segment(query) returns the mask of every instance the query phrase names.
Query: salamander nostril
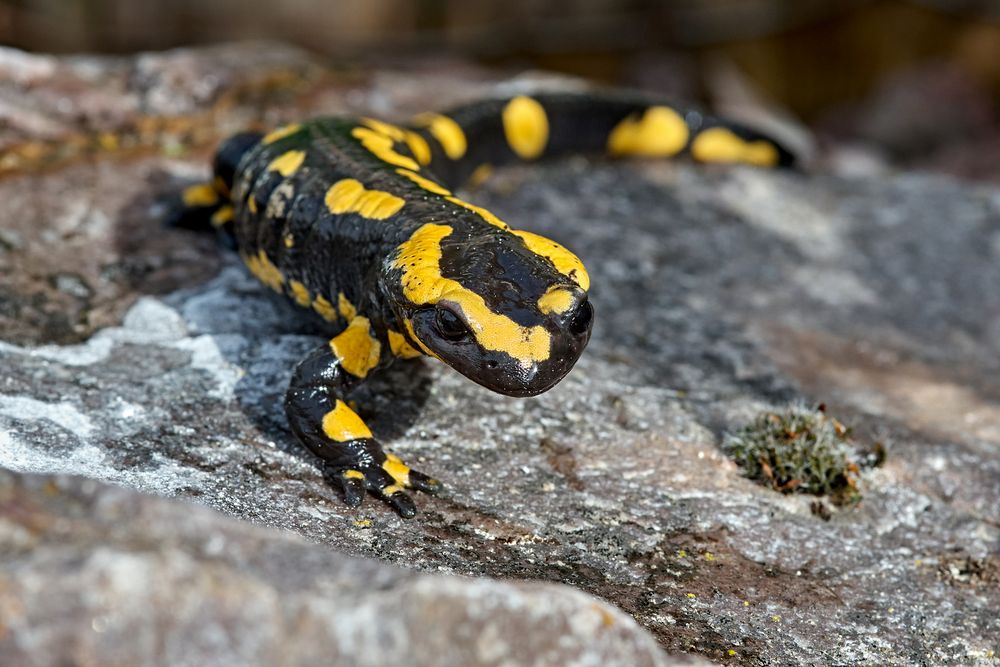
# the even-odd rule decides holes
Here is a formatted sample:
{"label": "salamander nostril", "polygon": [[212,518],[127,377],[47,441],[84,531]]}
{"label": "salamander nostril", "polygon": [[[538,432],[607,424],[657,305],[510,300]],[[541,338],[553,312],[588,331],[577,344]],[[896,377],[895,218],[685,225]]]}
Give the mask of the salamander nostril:
{"label": "salamander nostril", "polygon": [[593,308],[589,301],[585,301],[580,304],[572,315],[567,324],[569,332],[574,335],[580,336],[588,332],[593,318]]}
{"label": "salamander nostril", "polygon": [[490,369],[496,369],[498,365],[498,362],[494,360],[489,360],[486,362],[486,366]]}

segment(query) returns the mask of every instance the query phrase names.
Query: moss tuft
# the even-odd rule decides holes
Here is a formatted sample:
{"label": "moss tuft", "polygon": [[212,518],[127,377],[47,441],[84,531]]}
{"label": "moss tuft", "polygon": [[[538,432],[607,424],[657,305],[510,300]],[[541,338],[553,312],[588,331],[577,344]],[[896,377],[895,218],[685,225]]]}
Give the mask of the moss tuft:
{"label": "moss tuft", "polygon": [[829,497],[832,504],[841,505],[857,502],[861,497],[856,484],[861,468],[880,464],[884,455],[881,445],[876,444],[871,452],[864,452],[850,436],[850,429],[826,414],[822,405],[817,410],[795,405],[782,412],[764,412],[750,424],[735,433],[726,434],[722,449],[742,467],[747,477],[784,493],[797,492]]}

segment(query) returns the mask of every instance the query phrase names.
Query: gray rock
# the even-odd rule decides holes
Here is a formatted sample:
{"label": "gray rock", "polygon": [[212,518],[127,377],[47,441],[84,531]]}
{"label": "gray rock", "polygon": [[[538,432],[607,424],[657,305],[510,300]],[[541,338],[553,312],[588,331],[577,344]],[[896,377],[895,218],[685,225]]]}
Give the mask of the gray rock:
{"label": "gray rock", "polygon": [[[25,473],[69,473],[199,503],[263,527],[289,530],[325,548],[406,566],[415,582],[423,571],[565,583],[610,601],[652,633],[663,649],[743,664],[990,664],[1000,647],[1000,348],[1000,191],[920,173],[865,179],[672,164],[617,164],[581,159],[507,170],[468,197],[515,225],[551,236],[579,253],[591,271],[597,318],[591,347],[562,385],[535,399],[506,399],[474,386],[438,364],[401,364],[359,398],[388,447],[449,485],[440,498],[418,497],[418,519],[404,522],[376,501],[348,511],[286,429],[279,400],[294,362],[317,341],[314,325],[252,281],[234,260],[194,235],[158,230],[151,201],[165,174],[195,174],[203,162],[111,153],[90,164],[0,180],[1,228],[17,231],[18,246],[0,246],[0,296],[25,315],[0,319],[0,389],[0,466]],[[718,448],[723,433],[747,423],[758,411],[796,400],[822,403],[862,439],[888,442],[888,462],[862,477],[863,502],[821,519],[810,512],[811,497],[782,495],[747,481]],[[90,295],[76,305],[84,341],[72,344],[54,315],[68,293],[17,276],[77,275]],[[397,77],[381,74],[363,97],[403,117],[423,101]],[[52,208],[88,211],[79,232],[48,241]],[[134,255],[168,280],[118,280]],[[266,619],[234,631],[241,640],[265,639]],[[478,85],[476,80],[441,82],[443,99]],[[191,577],[209,576],[211,557],[191,557]],[[307,100],[324,99],[335,87],[326,82]],[[104,522],[99,503],[80,515]],[[419,631],[429,645],[444,640],[432,630]],[[251,586],[267,592],[275,584],[253,577]],[[35,224],[22,221],[32,205]]]}
{"label": "gray rock", "polygon": [[567,587],[415,573],[371,561],[347,557],[279,532],[259,529],[189,504],[168,501],[79,478],[17,475],[0,469],[0,551],[4,561],[0,573],[0,649],[4,665],[105,664],[142,665],[347,665],[379,667],[395,663],[419,666],[518,665],[585,667],[615,664],[656,667],[683,663],[666,660],[650,636],[619,610]]}

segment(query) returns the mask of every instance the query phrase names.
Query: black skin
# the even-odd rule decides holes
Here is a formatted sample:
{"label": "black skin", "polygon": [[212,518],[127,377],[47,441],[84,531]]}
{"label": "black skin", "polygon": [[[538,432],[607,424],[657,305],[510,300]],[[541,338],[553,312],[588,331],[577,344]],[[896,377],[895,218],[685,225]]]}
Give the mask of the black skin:
{"label": "black skin", "polygon": [[[437,481],[413,469],[402,483],[387,471],[387,455],[373,436],[334,441],[322,429],[323,418],[366,378],[394,361],[388,332],[401,333],[411,347],[433,354],[466,377],[501,394],[530,397],[550,389],[570,371],[589,340],[594,311],[575,275],[562,274],[549,259],[530,250],[522,238],[399,174],[398,167],[363,145],[351,132],[361,125],[360,119],[322,118],[302,123],[300,130],[270,142],[255,133],[240,133],[221,144],[213,163],[219,203],[188,211],[178,219],[184,226],[196,226],[225,204],[233,207],[232,221],[218,226],[244,258],[264,255],[280,274],[279,291],[288,292],[292,280],[303,284],[312,298],[322,297],[335,306],[341,293],[367,319],[368,333],[381,349],[376,365],[361,376],[352,375],[326,342],[316,348],[296,366],[284,401],[290,426],[300,441],[323,460],[327,477],[341,487],[347,505],[359,506],[367,490],[384,499],[403,517],[413,517],[417,508],[403,488],[433,493],[442,487]],[[489,310],[507,317],[521,327],[542,327],[552,340],[549,357],[528,364],[501,350],[488,350],[478,341],[460,304],[444,295],[435,303],[413,303],[404,292],[401,267],[396,265],[400,247],[426,224],[447,225],[452,230],[440,243],[439,273],[482,298]],[[604,151],[610,131],[625,118],[642,114],[654,101],[627,95],[556,94],[531,96],[545,109],[550,133],[542,157]],[[509,99],[477,102],[445,113],[461,127],[468,148],[459,159],[452,159],[427,127],[406,128],[423,138],[431,152],[429,163],[418,166],[419,175],[448,190],[460,187],[480,164],[501,165],[520,160],[506,142],[501,114]],[[372,220],[356,213],[332,214],[323,200],[332,183],[355,178],[367,189],[392,193],[406,203],[388,219]],[[750,129],[692,111],[680,111],[694,136],[708,127],[724,127],[745,140],[766,140],[777,149],[779,167],[792,164],[792,155],[778,144]],[[539,311],[539,299],[552,287],[570,292],[570,305],[560,313]],[[299,149],[306,154],[300,167],[287,177],[266,167],[277,157]],[[413,162],[419,157],[404,140],[391,143],[394,155]],[[341,331],[348,322],[331,323],[331,335]]]}

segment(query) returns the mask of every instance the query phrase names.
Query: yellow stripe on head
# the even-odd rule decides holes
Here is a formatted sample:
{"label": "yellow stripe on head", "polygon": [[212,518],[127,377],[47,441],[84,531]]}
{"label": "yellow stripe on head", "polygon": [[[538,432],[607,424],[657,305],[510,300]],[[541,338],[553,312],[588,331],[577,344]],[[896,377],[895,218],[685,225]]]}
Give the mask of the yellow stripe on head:
{"label": "yellow stripe on head", "polygon": [[494,214],[486,209],[470,203],[453,196],[445,197],[450,202],[467,209],[475,213],[488,223],[505,230],[510,230],[509,226]]}
{"label": "yellow stripe on head", "polygon": [[684,119],[674,110],[665,106],[652,106],[645,110],[639,118],[635,113],[621,121],[610,133],[607,146],[610,154],[616,156],[659,157],[668,157],[679,153],[687,144],[690,132]]}
{"label": "yellow stripe on head", "polygon": [[548,141],[549,133],[549,125],[547,116],[544,108],[538,101],[526,96],[518,96],[510,100],[502,111],[502,121],[507,142],[511,149],[521,158],[527,160],[535,159],[543,153]]}
{"label": "yellow stripe on head", "polygon": [[590,282],[589,275],[580,259],[574,254],[559,244],[545,237],[521,230],[510,230],[522,239],[529,250],[548,259],[558,271],[572,280],[584,290],[589,290]]}
{"label": "yellow stripe on head", "polygon": [[549,288],[539,299],[537,303],[540,312],[544,314],[554,313],[558,314],[562,314],[566,312],[573,306],[577,299],[573,290],[560,286]]}
{"label": "yellow stripe on head", "polygon": [[453,160],[457,160],[465,155],[467,148],[467,140],[463,130],[454,120],[444,115],[433,113],[425,113],[417,116],[413,119],[414,124],[420,127],[426,127],[431,134],[439,143],[447,156]]}
{"label": "yellow stripe on head", "polygon": [[539,325],[529,327],[518,324],[505,315],[492,311],[481,296],[452,279],[441,276],[442,241],[452,233],[452,226],[426,223],[399,247],[393,266],[402,271],[401,281],[404,297],[416,305],[431,305],[446,301],[461,309],[470,330],[481,347],[487,350],[503,352],[519,362],[526,369],[537,363],[547,360],[551,353],[551,334]]}
{"label": "yellow stripe on head", "polygon": [[779,153],[774,145],[765,140],[746,141],[728,129],[720,127],[713,127],[700,132],[693,140],[691,150],[692,157],[696,160],[704,162],[719,162],[728,163],[741,162],[766,167],[773,167],[779,163]]}

